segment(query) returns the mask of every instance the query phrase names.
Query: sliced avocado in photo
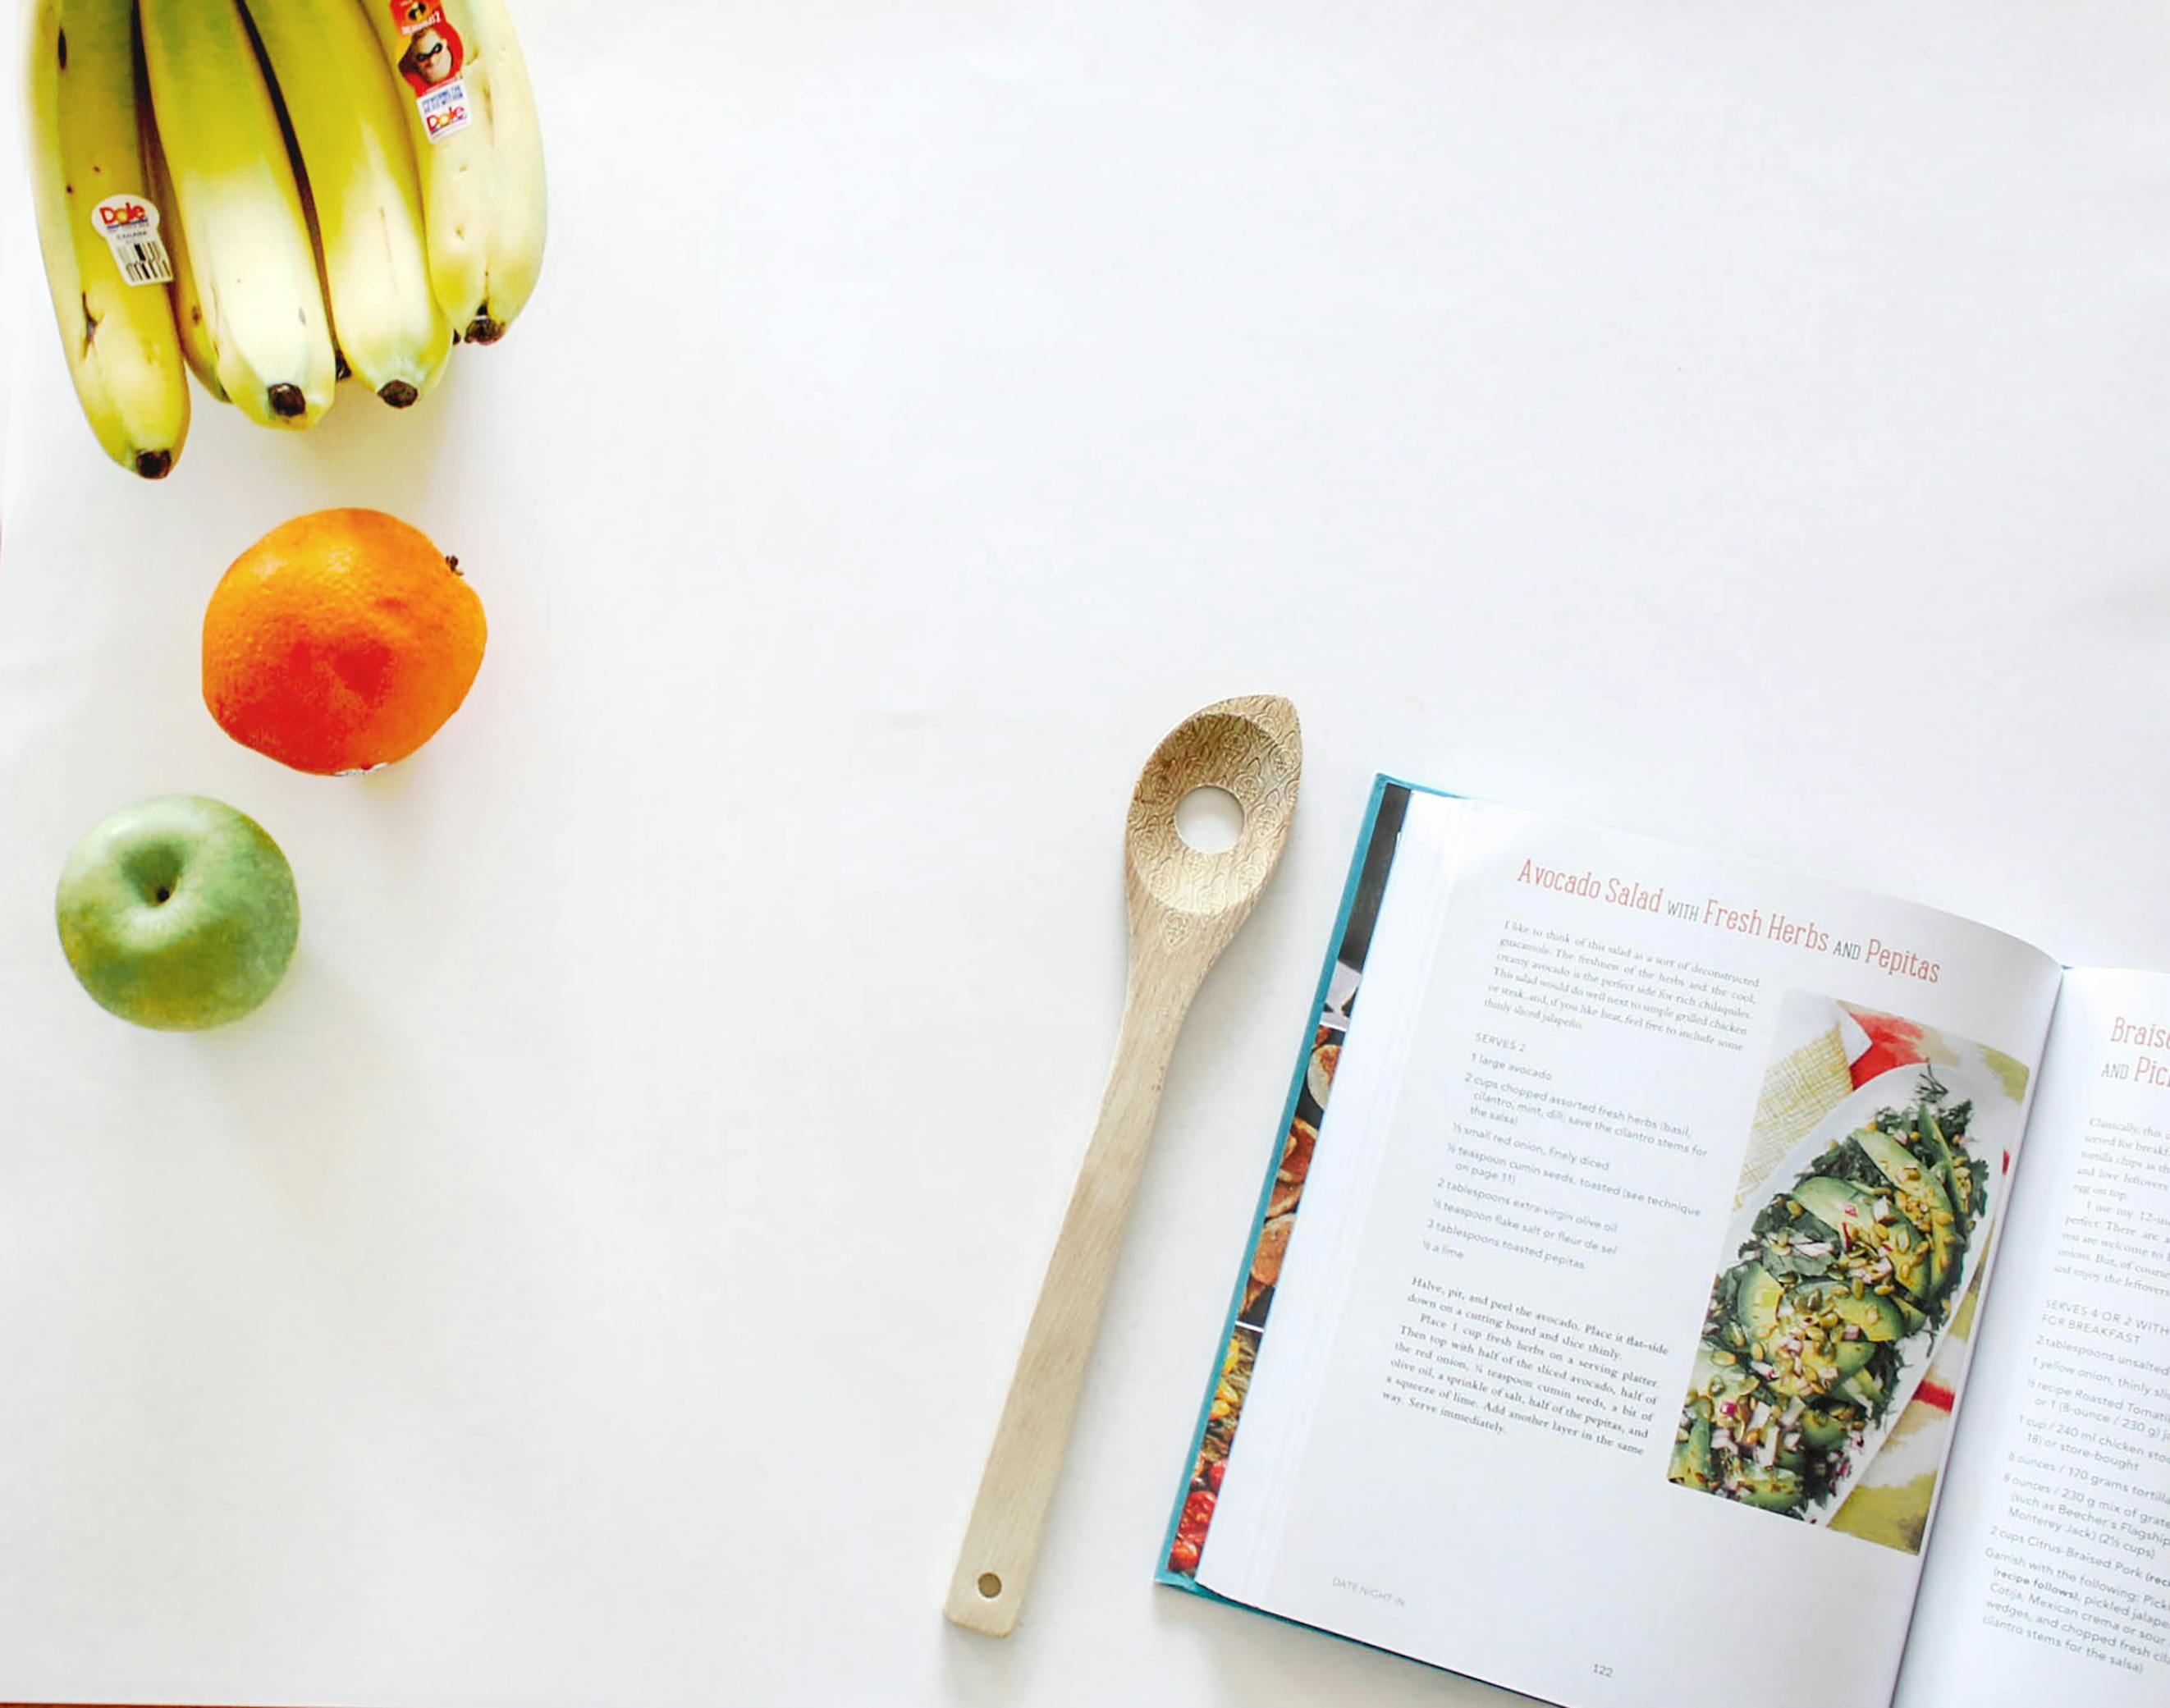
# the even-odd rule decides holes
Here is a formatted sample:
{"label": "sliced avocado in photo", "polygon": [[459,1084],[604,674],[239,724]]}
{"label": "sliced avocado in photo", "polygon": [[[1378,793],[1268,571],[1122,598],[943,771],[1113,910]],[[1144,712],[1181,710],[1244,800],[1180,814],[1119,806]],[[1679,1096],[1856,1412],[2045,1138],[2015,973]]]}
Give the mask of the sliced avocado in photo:
{"label": "sliced avocado in photo", "polygon": [[1859,1328],[1868,1341],[1882,1342],[1899,1340],[1907,1331],[1905,1320],[1895,1299],[1868,1293],[1857,1298],[1847,1284],[1836,1281],[1802,1282],[1795,1291],[1809,1310],[1833,1312],[1843,1323]]}
{"label": "sliced avocado in photo", "polygon": [[1707,1340],[1700,1344],[1692,1373],[1691,1392],[1715,1400],[1737,1400],[1753,1391],[1757,1385],[1757,1377],[1733,1355]]}
{"label": "sliced avocado in photo", "polygon": [[[1796,1240],[1836,1240],[1838,1231],[1825,1219],[1814,1213],[1814,1209],[1794,1191],[1787,1194],[1777,1202],[1791,1207],[1798,1205],[1802,1213],[1797,1215],[1788,1213],[1787,1227]],[[1804,1178],[1820,1178],[1812,1175]]]}
{"label": "sliced avocado in photo", "polygon": [[1841,1381],[1866,1368],[1874,1356],[1876,1344],[1864,1338],[1854,1341],[1840,1341],[1833,1350],[1833,1359]]}
{"label": "sliced avocado in photo", "polygon": [[1771,1379],[1768,1385],[1773,1393],[1785,1399],[1798,1399],[1806,1401],[1821,1400],[1825,1392],[1820,1379],[1813,1374],[1782,1369]]}
{"label": "sliced avocado in photo", "polygon": [[1778,1331],[1778,1313],[1786,1293],[1782,1284],[1759,1262],[1750,1262],[1741,1271],[1737,1295],[1740,1321],[1755,1341],[1768,1342]]}
{"label": "sliced avocado in photo", "polygon": [[1669,1473],[1670,1480],[1702,1491],[1708,1491],[1712,1486],[1711,1467],[1712,1425],[1706,1420],[1698,1419],[1691,1427],[1687,1439],[1676,1444]]}
{"label": "sliced avocado in photo", "polygon": [[1804,1412],[1798,1424],[1804,1445],[1820,1452],[1832,1452],[1844,1446],[1850,1432],[1849,1427],[1828,1411],[1810,1409]]}
{"label": "sliced avocado in photo", "polygon": [[1959,1154],[1946,1138],[1932,1111],[1925,1104],[1917,1110],[1916,1131],[1927,1154],[1934,1160],[1942,1176],[1950,1201],[1959,1214],[1968,1219],[1970,1233],[1974,1213],[1973,1162]]}
{"label": "sliced avocado in photo", "polygon": [[1891,1259],[1898,1282],[1926,1306],[1938,1297],[1932,1243],[1927,1234],[1895,1202],[1887,1197],[1883,1200],[1889,1205],[1889,1220],[1875,1224],[1883,1253]]}
{"label": "sliced avocado in photo", "polygon": [[1888,1396],[1889,1389],[1870,1368],[1864,1368],[1852,1373],[1839,1384],[1837,1391],[1843,1396],[1852,1400],[1861,1405],[1868,1417],[1874,1418],[1878,1409]]}
{"label": "sliced avocado in photo", "polygon": [[1766,1469],[1743,1460],[1737,1464],[1734,1474],[1734,1487],[1741,1503],[1770,1510],[1789,1511],[1799,1506],[1805,1496],[1801,1478],[1794,1470],[1774,1465]]}
{"label": "sliced avocado in photo", "polygon": [[1825,1176],[1811,1176],[1798,1184],[1793,1195],[1812,1213],[1856,1242],[1871,1245],[1890,1261],[1898,1280],[1919,1301],[1932,1296],[1928,1241],[1909,1219],[1895,1209],[1893,1220],[1880,1223],[1875,1218],[1871,1201],[1846,1183]]}
{"label": "sliced avocado in photo", "polygon": [[1885,1133],[1869,1127],[1854,1134],[1855,1140],[1897,1191],[1910,1201],[1903,1206],[1905,1213],[1919,1222],[1925,1213],[1931,1245],[1931,1286],[1940,1291],[1959,1267],[1959,1230],[1952,1201],[1946,1190],[1942,1166],[1922,1159]]}

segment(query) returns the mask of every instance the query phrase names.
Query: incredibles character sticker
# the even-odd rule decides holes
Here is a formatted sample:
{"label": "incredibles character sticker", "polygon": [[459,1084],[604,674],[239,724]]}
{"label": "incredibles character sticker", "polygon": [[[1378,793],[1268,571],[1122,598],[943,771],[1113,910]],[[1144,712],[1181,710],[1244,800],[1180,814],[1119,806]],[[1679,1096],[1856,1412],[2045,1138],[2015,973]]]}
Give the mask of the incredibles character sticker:
{"label": "incredibles character sticker", "polygon": [[388,0],[393,18],[407,44],[397,67],[415,97],[427,136],[434,142],[467,126],[471,115],[462,76],[467,50],[457,31],[445,17],[437,0]]}

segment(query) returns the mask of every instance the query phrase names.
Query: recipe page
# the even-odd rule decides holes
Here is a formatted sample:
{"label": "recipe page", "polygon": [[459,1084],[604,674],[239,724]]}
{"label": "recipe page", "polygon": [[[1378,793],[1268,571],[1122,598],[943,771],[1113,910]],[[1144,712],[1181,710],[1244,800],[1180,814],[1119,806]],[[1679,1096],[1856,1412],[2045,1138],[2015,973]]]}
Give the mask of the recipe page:
{"label": "recipe page", "polygon": [[2093,1708],[2155,1708],[2170,1698],[2170,977],[2135,972],[2076,970],[2067,974],[2052,1025],[1991,1320],[1984,1333],[1965,1423],[1950,1464],[1950,1488],[1922,1588],[1898,1700],[1903,1708],[1962,1700],[1986,1705],[2083,1700]]}
{"label": "recipe page", "polygon": [[1734,1700],[1748,1679],[1762,1708],[1884,1708],[1893,1689],[1974,1322],[2060,973],[2053,960],[2011,938],[1943,914],[1667,845],[1477,803],[1412,795],[1271,1306],[1259,1337],[1196,1581],[1228,1597],[1542,1698],[1573,1705]]}

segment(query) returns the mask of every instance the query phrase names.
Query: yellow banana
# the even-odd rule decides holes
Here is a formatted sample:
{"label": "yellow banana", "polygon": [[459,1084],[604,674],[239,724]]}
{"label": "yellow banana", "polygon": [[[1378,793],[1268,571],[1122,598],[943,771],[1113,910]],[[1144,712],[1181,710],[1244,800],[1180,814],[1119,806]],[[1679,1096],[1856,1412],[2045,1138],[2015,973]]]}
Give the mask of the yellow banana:
{"label": "yellow banana", "polygon": [[452,335],[432,291],[422,229],[421,197],[414,153],[401,109],[404,88],[386,74],[380,49],[356,0],[246,0],[288,114],[314,215],[336,344],[351,371],[389,404],[405,408],[435,383],[449,354]]}
{"label": "yellow banana", "polygon": [[243,411],[265,426],[312,426],[332,405],[335,380],[331,332],[309,233],[280,122],[236,0],[140,0],[140,18],[152,98],[222,387]]}
{"label": "yellow banana", "polygon": [[117,463],[150,479],[168,474],[185,441],[190,401],[178,333],[164,281],[137,255],[131,257],[144,281],[132,283],[100,229],[100,209],[116,214],[123,200],[157,207],[157,231],[178,223],[171,206],[156,204],[145,174],[135,62],[132,0],[36,0],[29,8],[26,108],[29,123],[29,151],[40,243],[56,314],[78,399],[99,444]]}
{"label": "yellow banana", "polygon": [[189,262],[184,232],[147,100],[144,104],[143,143],[147,170],[156,201],[166,218],[160,232],[169,255],[174,278],[168,288],[182,352],[190,369],[211,396],[221,402],[228,400],[216,375],[216,356]]}
{"label": "yellow banana", "polygon": [[542,151],[532,92],[516,37],[500,0],[381,0],[366,5],[384,53],[398,76],[422,181],[425,234],[433,289],[457,336],[474,343],[494,342],[528,299],[539,270],[546,232],[546,204]]}
{"label": "yellow banana", "polygon": [[[489,133],[479,87],[452,70],[468,48],[463,38],[433,22],[439,10],[436,0],[405,0],[396,12],[391,0],[361,0],[397,82],[396,91],[406,114],[421,185],[428,264],[434,294],[456,335],[466,327],[485,294],[488,233],[492,198]],[[425,83],[437,103],[435,134],[412,86]],[[441,104],[455,94],[462,98],[454,104]]]}
{"label": "yellow banana", "polygon": [[547,234],[547,196],[539,122],[525,62],[505,0],[457,0],[464,5],[477,35],[491,134],[493,184],[492,214],[486,246],[484,293],[478,313],[462,324],[464,338],[477,343],[493,343],[525,307],[539,275]]}

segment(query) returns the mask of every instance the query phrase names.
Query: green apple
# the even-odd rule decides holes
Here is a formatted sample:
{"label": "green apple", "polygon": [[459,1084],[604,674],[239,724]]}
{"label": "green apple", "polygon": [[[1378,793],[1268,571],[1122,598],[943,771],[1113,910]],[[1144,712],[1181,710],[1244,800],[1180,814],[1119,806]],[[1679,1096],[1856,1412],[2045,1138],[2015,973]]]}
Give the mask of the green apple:
{"label": "green apple", "polygon": [[203,797],[170,795],[129,806],[95,827],[72,849],[61,875],[56,899],[58,931],[67,961],[86,991],[106,1009],[139,1025],[163,1030],[200,1030],[236,1020],[259,1007],[281,983],[292,956],[299,929],[299,902],[289,864],[273,838],[251,818],[227,806]]}

